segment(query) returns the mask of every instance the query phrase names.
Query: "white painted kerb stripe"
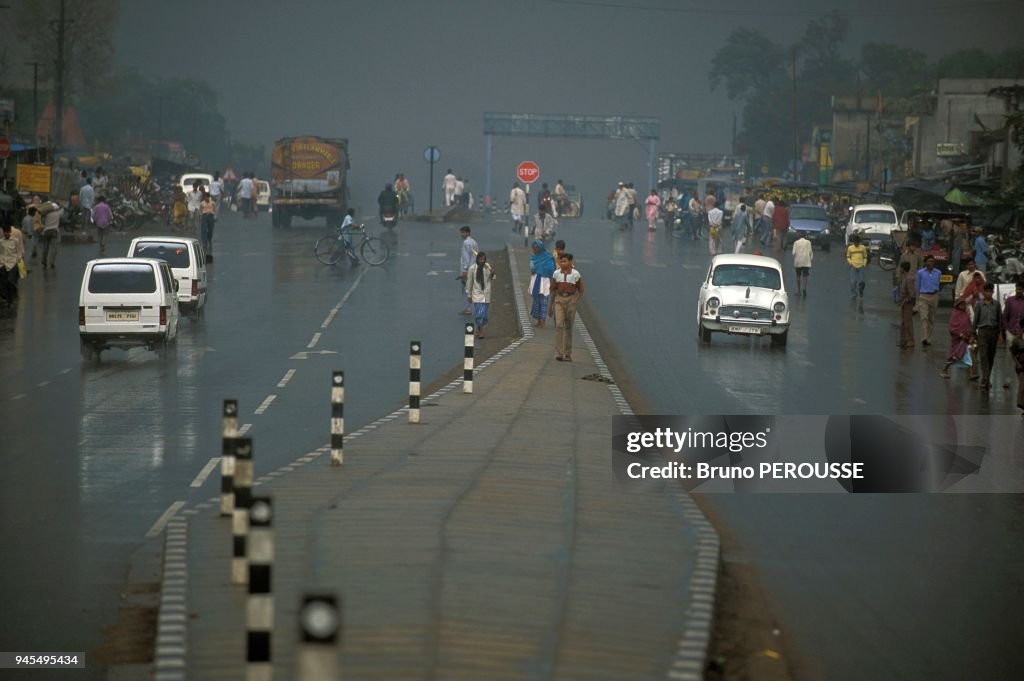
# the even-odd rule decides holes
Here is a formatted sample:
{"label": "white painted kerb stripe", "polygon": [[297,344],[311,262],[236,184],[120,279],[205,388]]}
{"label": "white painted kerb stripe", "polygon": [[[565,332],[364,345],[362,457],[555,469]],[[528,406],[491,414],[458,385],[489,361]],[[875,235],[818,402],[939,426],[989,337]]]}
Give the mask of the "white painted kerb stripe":
{"label": "white painted kerb stripe", "polygon": [[159,534],[176,513],[185,505],[185,501],[176,501],[170,505],[166,511],[162,514],[146,534],[147,539],[153,537]]}
{"label": "white painted kerb stripe", "polygon": [[254,414],[261,415],[268,409],[272,402],[276,399],[277,395],[275,394],[271,394],[265,399],[255,411]]}
{"label": "white painted kerb stripe", "polygon": [[202,486],[208,477],[220,461],[222,457],[215,457],[210,459],[208,463],[206,464],[193,481],[190,486],[194,488],[197,488]]}

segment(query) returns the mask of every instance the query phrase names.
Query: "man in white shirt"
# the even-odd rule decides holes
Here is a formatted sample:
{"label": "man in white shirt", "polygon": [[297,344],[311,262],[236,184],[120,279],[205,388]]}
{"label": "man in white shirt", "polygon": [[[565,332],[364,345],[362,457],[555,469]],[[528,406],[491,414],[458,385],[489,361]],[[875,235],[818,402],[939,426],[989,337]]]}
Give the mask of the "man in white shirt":
{"label": "man in white shirt", "polygon": [[239,200],[239,209],[245,218],[250,214],[255,186],[250,176],[250,173],[245,173],[237,188],[237,196]]}
{"label": "man in white shirt", "polygon": [[524,225],[527,211],[527,199],[525,193],[520,187],[519,182],[514,182],[509,199],[510,210],[513,220],[513,232],[520,233]]}
{"label": "man in white shirt", "polygon": [[559,269],[555,271],[551,279],[551,304],[548,316],[554,317],[556,329],[555,340],[556,360],[572,362],[573,325],[578,302],[584,291],[582,276],[573,266],[573,256],[569,253],[559,253]]}
{"label": "man in white shirt", "polygon": [[465,187],[463,179],[457,176],[456,180],[453,200],[455,205],[461,206],[465,206],[464,197]]}
{"label": "man in white shirt", "polygon": [[203,185],[200,180],[193,181],[192,189],[187,196],[187,205],[193,234],[198,234],[200,219],[200,205],[203,195],[202,189]]}
{"label": "man in white shirt", "polygon": [[807,296],[807,284],[812,263],[813,257],[813,249],[812,242],[805,235],[801,234],[797,240],[793,244],[792,251],[794,266],[796,273],[796,296]]}
{"label": "man in white shirt", "polygon": [[449,168],[442,181],[442,186],[445,197],[445,206],[451,206],[453,203],[456,190],[457,179],[452,170]]}
{"label": "man in white shirt", "polygon": [[209,193],[215,205],[215,219],[219,218],[219,213],[221,202],[221,198],[224,191],[224,184],[222,179],[221,181],[219,171],[214,173],[213,179],[209,187]]}
{"label": "man in white shirt", "polygon": [[95,204],[95,193],[91,179],[87,179],[79,191],[79,199],[81,208],[82,230],[88,230],[91,219],[91,211]]}
{"label": "man in white shirt", "polygon": [[460,228],[460,235],[463,241],[461,250],[460,261],[460,295],[463,299],[463,310],[458,314],[467,315],[472,314],[469,303],[463,296],[470,266],[476,261],[476,256],[479,251],[479,246],[475,239],[470,236],[471,230],[468,225]]}
{"label": "man in white shirt", "polygon": [[706,209],[709,228],[709,251],[712,256],[717,255],[721,250],[721,230],[723,222],[724,213],[721,209],[717,207],[715,197],[709,194],[705,199]]}

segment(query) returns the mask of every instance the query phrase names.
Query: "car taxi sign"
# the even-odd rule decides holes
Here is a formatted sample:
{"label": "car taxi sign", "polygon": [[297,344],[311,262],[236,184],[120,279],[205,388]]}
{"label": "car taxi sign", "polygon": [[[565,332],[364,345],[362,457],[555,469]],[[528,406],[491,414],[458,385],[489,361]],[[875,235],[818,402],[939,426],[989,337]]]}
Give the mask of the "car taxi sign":
{"label": "car taxi sign", "polygon": [[517,175],[518,179],[526,184],[531,184],[539,180],[540,172],[539,166],[535,162],[529,161],[522,161],[517,168]]}

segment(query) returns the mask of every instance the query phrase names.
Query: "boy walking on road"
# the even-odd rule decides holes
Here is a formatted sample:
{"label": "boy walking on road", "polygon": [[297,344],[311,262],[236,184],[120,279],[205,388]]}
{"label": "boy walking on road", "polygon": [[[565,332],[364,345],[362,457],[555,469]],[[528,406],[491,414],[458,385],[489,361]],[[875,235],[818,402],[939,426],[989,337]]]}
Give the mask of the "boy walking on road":
{"label": "boy walking on road", "polygon": [[856,299],[858,296],[863,298],[865,283],[864,275],[867,262],[867,250],[861,243],[860,235],[854,234],[850,240],[850,244],[847,249],[846,258],[848,264],[850,268],[850,289],[851,299]]}
{"label": "boy walking on road", "polygon": [[584,291],[583,281],[580,273],[573,266],[573,255],[568,253],[559,253],[559,268],[552,277],[551,282],[552,302],[549,315],[554,317],[556,329],[555,339],[556,361],[572,361],[572,345],[573,325],[578,302]]}

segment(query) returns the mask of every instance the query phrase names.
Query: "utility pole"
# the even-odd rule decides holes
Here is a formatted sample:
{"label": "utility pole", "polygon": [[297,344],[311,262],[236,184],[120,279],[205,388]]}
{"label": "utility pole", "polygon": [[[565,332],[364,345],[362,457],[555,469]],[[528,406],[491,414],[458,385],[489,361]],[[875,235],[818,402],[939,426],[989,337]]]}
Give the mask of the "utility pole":
{"label": "utility pole", "polygon": [[33,127],[32,134],[34,140],[37,136],[37,129],[39,120],[38,103],[38,70],[41,62],[29,62],[25,65],[33,67]]}
{"label": "utility pole", "polygon": [[67,24],[72,22],[66,21],[66,0],[61,0],[59,19],[56,23],[58,49],[56,61],[55,88],[55,148],[59,149],[63,143],[64,94],[65,84],[65,29]]}
{"label": "utility pole", "polygon": [[791,52],[792,66],[792,124],[793,146],[793,176],[794,180],[799,180],[799,151],[797,121],[797,77],[796,54],[796,46],[794,45]]}
{"label": "utility pole", "polygon": [[734,157],[737,153],[737,116],[734,111],[732,121],[732,154]]}

